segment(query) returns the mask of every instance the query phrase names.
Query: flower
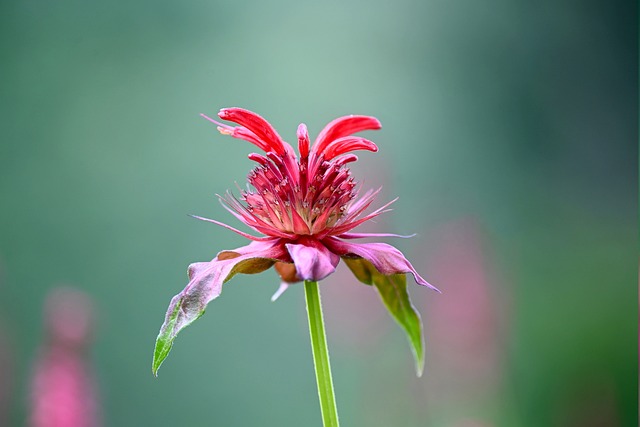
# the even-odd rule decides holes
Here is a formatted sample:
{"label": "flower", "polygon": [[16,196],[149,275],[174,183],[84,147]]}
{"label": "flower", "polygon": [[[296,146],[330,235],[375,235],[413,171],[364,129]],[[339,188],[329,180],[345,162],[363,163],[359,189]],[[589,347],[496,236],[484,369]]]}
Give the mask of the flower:
{"label": "flower", "polygon": [[380,190],[368,191],[358,198],[358,187],[347,165],[357,160],[352,151],[363,150],[375,152],[379,149],[372,141],[352,135],[360,131],[380,129],[381,123],[374,117],[350,115],[333,120],[320,133],[312,146],[305,124],[300,124],[297,131],[299,157],[266,120],[257,114],[241,108],[226,108],[219,111],[220,118],[240,126],[231,126],[202,115],[206,119],[216,124],[222,134],[245,140],[257,146],[264,154],[251,153],[248,157],[258,164],[249,174],[247,190],[242,190],[240,199],[229,192],[219,198],[230,213],[261,236],[254,236],[212,219],[194,217],[224,227],[252,241],[249,245],[221,252],[211,261],[191,264],[188,270],[189,282],[185,289],[172,299],[156,343],[153,366],[154,374],[167,355],[178,332],[202,315],[208,303],[219,296],[223,284],[238,273],[254,274],[274,266],[282,279],[281,286],[272,299],[276,298],[292,283],[304,280],[319,281],[333,273],[341,257],[361,282],[376,286],[389,310],[409,334],[420,373],[422,364],[422,329],[420,319],[407,298],[405,273],[411,273],[418,284],[437,290],[418,274],[415,269],[399,250],[387,243],[353,243],[358,239],[372,237],[407,237],[385,233],[356,233],[351,231],[361,224],[387,211],[393,200],[370,213],[364,214]]}
{"label": "flower", "polygon": [[62,426],[95,427],[101,425],[99,414],[100,410],[97,389],[88,356],[88,351],[92,340],[94,311],[91,299],[83,292],[70,288],[56,288],[47,296],[45,323],[47,329],[46,338],[35,366],[35,371],[32,383],[31,409],[29,425],[33,427],[53,427]]}

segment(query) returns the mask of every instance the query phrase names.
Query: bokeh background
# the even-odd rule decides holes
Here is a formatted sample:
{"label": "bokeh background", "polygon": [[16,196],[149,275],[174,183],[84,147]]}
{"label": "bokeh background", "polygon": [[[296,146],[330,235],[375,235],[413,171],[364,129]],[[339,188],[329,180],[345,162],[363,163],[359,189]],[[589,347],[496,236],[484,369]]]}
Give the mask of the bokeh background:
{"label": "bokeh background", "polygon": [[218,251],[244,245],[241,237],[186,216],[191,213],[235,223],[214,197],[242,182],[250,167],[248,143],[221,136],[198,113],[215,114],[220,107],[243,106],[266,116],[287,140],[294,140],[297,125],[304,120],[313,136],[330,120],[344,114],[373,114],[383,122],[383,130],[366,135],[380,145],[379,154],[362,153],[354,172],[367,187],[384,186],[379,203],[400,196],[394,210],[371,227],[418,236],[396,243],[443,295],[410,284],[411,295],[425,322],[427,365],[424,378],[415,379],[409,346],[372,289],[360,284],[343,269],[322,284],[335,385],[342,425],[379,427],[600,426],[637,426],[637,52],[637,6],[636,2],[516,1],[271,1],[28,1],[0,3],[0,425],[21,426],[33,421],[45,392],[37,374],[56,349],[51,307],[60,286],[76,288],[66,325],[94,326],[75,330],[76,349],[59,372],[73,390],[56,405],[70,411],[95,406],[91,416],[105,426],[320,426],[320,418],[301,286],[292,288],[273,304],[268,300],[279,284],[274,272],[234,278],[200,320],[181,334],[156,380],[150,372],[153,344],[170,298],[185,286],[187,264],[211,259]]}

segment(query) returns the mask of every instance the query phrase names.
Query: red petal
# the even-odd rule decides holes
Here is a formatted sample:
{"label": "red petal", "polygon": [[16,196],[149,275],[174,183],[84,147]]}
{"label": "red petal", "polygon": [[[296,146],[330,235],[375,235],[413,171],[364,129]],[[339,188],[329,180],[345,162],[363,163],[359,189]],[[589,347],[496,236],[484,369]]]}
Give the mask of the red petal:
{"label": "red petal", "polygon": [[273,151],[280,155],[284,154],[287,150],[282,139],[276,131],[264,118],[253,112],[240,108],[226,108],[221,110],[218,115],[222,119],[234,122],[243,126],[257,136],[263,142],[267,144],[270,149],[264,151]]}
{"label": "red petal", "polygon": [[250,153],[248,156],[249,159],[258,163],[263,166],[267,165],[268,161],[268,159],[264,156],[261,155],[257,153]]}
{"label": "red petal", "polygon": [[367,116],[358,116],[352,115],[338,118],[327,124],[318,136],[311,150],[319,155],[323,153],[327,145],[336,139],[348,136],[361,131],[368,130],[376,130],[381,128],[381,124],[375,117]]}
{"label": "red petal", "polygon": [[366,150],[374,152],[378,152],[378,148],[375,143],[364,138],[349,136],[336,139],[327,145],[324,151],[324,159],[328,161],[342,154],[357,150]]}
{"label": "red petal", "polygon": [[305,124],[301,123],[297,130],[298,143],[300,158],[304,158],[308,156],[309,153],[310,141],[307,128]]}
{"label": "red petal", "polygon": [[270,146],[264,142],[259,139],[254,133],[247,129],[241,126],[237,127],[230,126],[219,122],[209,117],[204,114],[199,114],[204,118],[209,121],[217,125],[217,128],[219,132],[225,135],[230,135],[235,138],[242,139],[252,143],[264,151],[270,151]]}

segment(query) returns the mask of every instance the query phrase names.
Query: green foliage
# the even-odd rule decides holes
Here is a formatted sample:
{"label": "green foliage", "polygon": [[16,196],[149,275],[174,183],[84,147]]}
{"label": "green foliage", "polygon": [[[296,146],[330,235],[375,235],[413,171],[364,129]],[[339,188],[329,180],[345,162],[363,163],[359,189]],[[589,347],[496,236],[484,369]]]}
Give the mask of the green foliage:
{"label": "green foliage", "polygon": [[407,293],[406,278],[405,274],[384,275],[378,272],[370,262],[362,258],[342,258],[357,278],[362,282],[376,287],[385,305],[391,314],[407,334],[416,363],[416,371],[418,376],[422,376],[424,365],[424,340],[422,332],[422,324],[420,316],[412,304]]}

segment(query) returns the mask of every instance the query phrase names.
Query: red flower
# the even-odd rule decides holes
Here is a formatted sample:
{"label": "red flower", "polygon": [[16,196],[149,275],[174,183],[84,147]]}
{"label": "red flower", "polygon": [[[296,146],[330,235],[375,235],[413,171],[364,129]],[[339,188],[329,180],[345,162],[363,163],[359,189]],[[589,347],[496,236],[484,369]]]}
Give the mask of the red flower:
{"label": "red flower", "polygon": [[[153,368],[155,372],[170,350],[173,340],[179,331],[202,315],[208,303],[219,295],[223,284],[237,273],[258,273],[274,265],[282,279],[282,285],[274,297],[279,296],[290,283],[304,280],[319,281],[334,272],[342,257],[359,280],[377,287],[389,309],[410,335],[420,366],[422,362],[421,329],[419,319],[406,295],[405,273],[412,273],[417,283],[438,290],[422,278],[399,250],[385,243],[355,243],[351,240],[369,237],[404,237],[385,233],[352,233],[352,229],[384,212],[394,200],[370,213],[364,214],[379,191],[368,191],[358,199],[358,188],[347,165],[358,159],[352,152],[358,150],[378,151],[377,146],[372,141],[352,135],[360,131],[381,129],[380,121],[371,116],[345,116],[330,122],[320,133],[311,147],[306,125],[302,124],[297,129],[299,159],[291,147],[264,118],[250,111],[239,108],[226,108],[219,112],[219,118],[239,124],[235,128],[202,115],[217,125],[220,133],[251,142],[266,154],[251,153],[248,157],[258,164],[248,175],[248,188],[239,199],[229,192],[220,198],[224,205],[235,217],[262,236],[254,236],[217,221],[200,217],[195,217],[225,227],[253,241],[250,245],[219,253],[212,261],[190,264],[188,271],[190,281],[184,290],[172,299],[156,345]],[[404,306],[398,311],[390,306],[395,300]],[[389,287],[397,288],[394,296],[384,294]],[[409,316],[413,333],[406,324],[409,320],[399,318]]]}

